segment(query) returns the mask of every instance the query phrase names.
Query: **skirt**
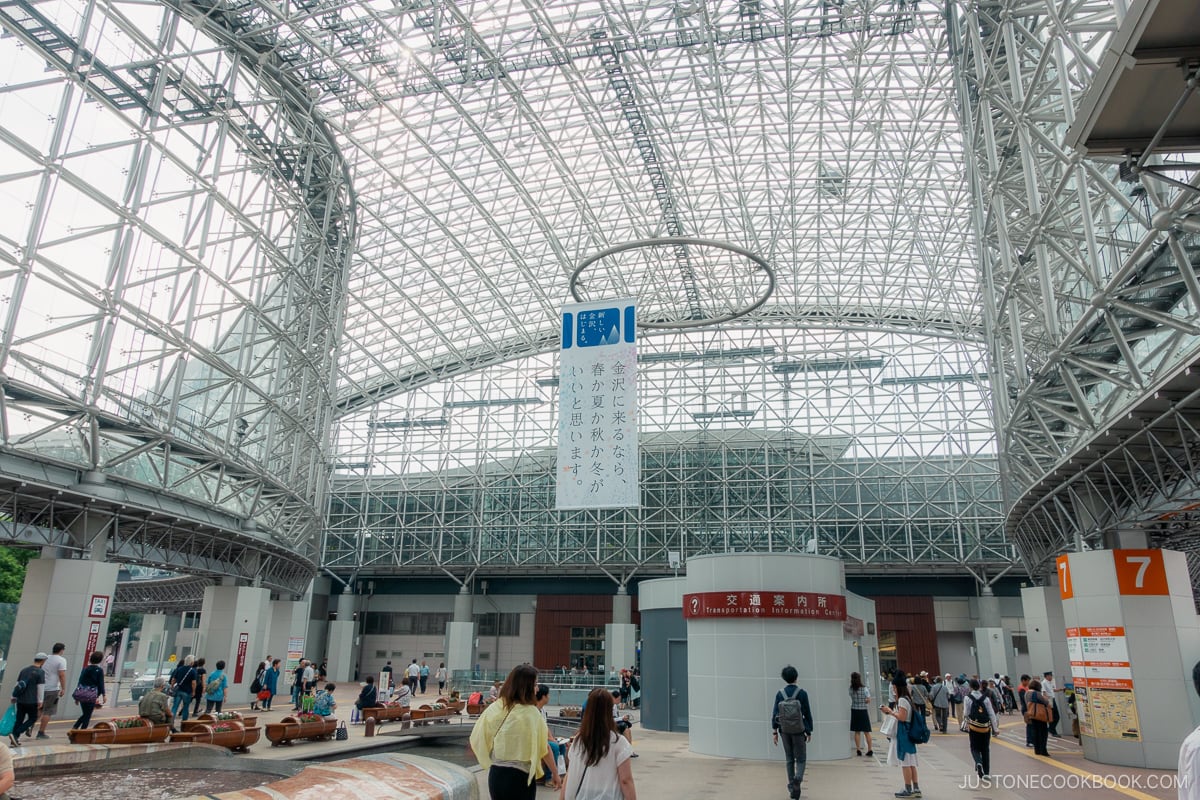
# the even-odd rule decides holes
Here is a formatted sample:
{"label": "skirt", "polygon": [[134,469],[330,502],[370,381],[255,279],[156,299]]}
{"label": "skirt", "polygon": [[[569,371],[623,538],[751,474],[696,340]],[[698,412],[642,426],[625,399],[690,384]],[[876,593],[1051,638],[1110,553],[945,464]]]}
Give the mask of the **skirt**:
{"label": "skirt", "polygon": [[850,730],[853,732],[860,732],[871,733],[873,729],[868,709],[851,709],[850,720]]}

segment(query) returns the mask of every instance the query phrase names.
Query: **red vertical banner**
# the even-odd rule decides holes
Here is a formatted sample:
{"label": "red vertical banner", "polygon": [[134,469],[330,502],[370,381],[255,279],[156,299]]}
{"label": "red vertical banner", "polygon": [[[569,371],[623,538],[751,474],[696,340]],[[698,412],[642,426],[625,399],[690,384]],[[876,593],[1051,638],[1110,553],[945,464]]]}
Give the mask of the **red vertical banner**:
{"label": "red vertical banner", "polygon": [[248,646],[249,633],[240,633],[239,636],[233,683],[237,684],[242,682]]}
{"label": "red vertical banner", "polygon": [[89,631],[86,650],[86,657],[90,658],[91,653],[96,652],[98,647],[101,625],[100,621],[91,621],[89,624]]}

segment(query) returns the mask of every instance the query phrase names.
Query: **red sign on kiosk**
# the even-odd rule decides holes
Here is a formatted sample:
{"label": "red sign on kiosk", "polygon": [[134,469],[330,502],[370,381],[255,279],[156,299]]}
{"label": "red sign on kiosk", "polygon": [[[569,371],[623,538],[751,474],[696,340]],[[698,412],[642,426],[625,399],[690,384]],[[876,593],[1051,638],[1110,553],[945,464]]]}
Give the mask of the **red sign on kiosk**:
{"label": "red sign on kiosk", "polygon": [[817,593],[762,591],[727,591],[685,594],[683,598],[683,614],[685,618],[800,618],[841,621],[847,618],[846,598],[842,595]]}

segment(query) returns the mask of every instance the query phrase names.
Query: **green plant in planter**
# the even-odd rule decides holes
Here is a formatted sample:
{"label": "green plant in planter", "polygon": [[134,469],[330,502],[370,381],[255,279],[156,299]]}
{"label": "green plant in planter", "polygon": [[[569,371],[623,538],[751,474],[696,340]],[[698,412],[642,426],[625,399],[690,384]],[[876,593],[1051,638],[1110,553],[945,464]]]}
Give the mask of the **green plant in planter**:
{"label": "green plant in planter", "polygon": [[127,729],[145,727],[148,725],[147,721],[140,717],[126,717],[124,718],[114,718],[111,722],[119,729]]}
{"label": "green plant in planter", "polygon": [[241,720],[241,715],[237,712],[231,711],[229,712],[220,712],[216,715],[216,719],[221,721],[236,720]]}
{"label": "green plant in planter", "polygon": [[230,722],[218,722],[209,726],[212,732],[215,733],[225,732],[238,730],[238,727]]}
{"label": "green plant in planter", "polygon": [[306,723],[319,722],[323,721],[325,717],[315,714],[302,712],[295,715],[295,717],[301,724]]}

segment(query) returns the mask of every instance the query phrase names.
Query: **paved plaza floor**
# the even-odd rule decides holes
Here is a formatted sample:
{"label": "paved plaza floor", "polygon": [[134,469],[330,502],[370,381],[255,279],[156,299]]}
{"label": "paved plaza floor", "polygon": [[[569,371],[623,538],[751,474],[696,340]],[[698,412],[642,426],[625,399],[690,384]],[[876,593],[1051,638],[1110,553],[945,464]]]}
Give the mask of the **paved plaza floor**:
{"label": "paved plaza floor", "polygon": [[[1050,758],[1035,757],[1024,745],[1024,726],[1016,715],[1002,717],[1002,733],[992,744],[992,783],[982,785],[974,776],[966,733],[934,734],[930,744],[920,747],[920,784],[925,798],[987,798],[997,800],[1171,800],[1177,796],[1175,772],[1112,767],[1087,761],[1073,738],[1050,739]],[[683,797],[689,800],[786,799],[785,775],[782,763],[708,757],[689,753],[687,734],[649,731],[637,726],[634,741],[639,758],[632,763],[640,800]],[[883,739],[876,737],[876,756],[809,764],[802,792],[805,798],[890,798],[902,785],[899,769],[886,766]],[[360,754],[367,748],[399,744],[398,738],[412,734],[391,723],[381,728],[381,735],[368,739],[362,725],[351,725],[349,741],[301,743],[289,748],[270,747],[264,739],[251,749],[252,757],[294,759]],[[51,740],[27,740],[27,753],[41,746],[69,747],[65,736],[71,721],[56,721],[50,726]],[[280,719],[291,711],[285,700],[272,712],[259,712],[260,724]],[[136,706],[98,711],[95,719],[136,714]],[[350,698],[345,698],[337,716],[349,718]],[[487,798],[485,774],[478,772],[481,798]],[[558,796],[549,789],[539,789],[538,796],[547,799]],[[452,726],[470,726],[471,721],[463,718]],[[246,706],[228,705],[229,710],[247,711]],[[457,750],[462,745],[446,743]]]}

